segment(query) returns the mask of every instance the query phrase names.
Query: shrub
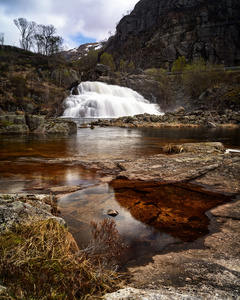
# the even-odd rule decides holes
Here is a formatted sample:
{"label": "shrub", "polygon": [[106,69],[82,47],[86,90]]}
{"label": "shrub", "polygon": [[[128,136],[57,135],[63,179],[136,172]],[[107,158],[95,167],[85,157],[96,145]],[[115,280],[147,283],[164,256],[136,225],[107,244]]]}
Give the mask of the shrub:
{"label": "shrub", "polygon": [[13,76],[10,81],[11,83],[14,87],[14,96],[19,99],[19,98],[23,98],[23,97],[28,95],[29,90],[27,86],[27,81],[24,77],[20,76]]}
{"label": "shrub", "polygon": [[90,254],[102,263],[100,264],[110,269],[114,269],[116,266],[121,255],[126,247],[122,240],[122,239],[116,228],[116,224],[113,220],[109,219],[105,219],[99,223],[99,224],[93,221],[90,224],[92,230],[91,235],[92,233],[92,240],[89,246],[86,251],[88,254],[90,249]]}
{"label": "shrub", "polygon": [[226,76],[226,72],[224,70],[222,66],[212,65],[214,64],[207,64],[201,57],[201,59],[194,61],[190,64],[187,64],[185,68],[184,69],[182,76],[183,83],[187,90],[189,94],[193,97],[199,96],[202,92],[206,91],[207,89],[211,87],[215,84],[223,81]]}
{"label": "shrub", "polygon": [[126,62],[122,59],[121,59],[119,64],[119,68],[120,72],[124,72],[126,69]]}
{"label": "shrub", "polygon": [[98,56],[99,50],[95,51],[96,50],[90,50],[86,56],[82,56],[78,61],[73,62],[74,67],[75,66],[82,71],[87,71],[93,68],[94,68],[98,61]]}
{"label": "shrub", "polygon": [[2,63],[0,66],[0,72],[8,72],[9,70],[9,64],[7,63]]}
{"label": "shrub", "polygon": [[176,61],[174,61],[171,71],[174,73],[178,73],[183,72],[184,69],[186,65],[186,60],[184,56],[179,57]]}
{"label": "shrub", "polygon": [[129,73],[130,72],[134,70],[135,68],[135,66],[133,62],[132,61],[127,65],[127,69]]}
{"label": "shrub", "polygon": [[171,143],[166,145],[165,145],[163,149],[164,154],[165,153],[170,153],[168,154],[175,153],[180,153],[185,152],[185,150],[183,146],[179,145],[175,145]]}
{"label": "shrub", "polygon": [[116,67],[114,63],[112,55],[109,54],[105,52],[101,55],[100,60],[100,62],[105,65],[109,67],[111,71],[113,71],[117,68]]}

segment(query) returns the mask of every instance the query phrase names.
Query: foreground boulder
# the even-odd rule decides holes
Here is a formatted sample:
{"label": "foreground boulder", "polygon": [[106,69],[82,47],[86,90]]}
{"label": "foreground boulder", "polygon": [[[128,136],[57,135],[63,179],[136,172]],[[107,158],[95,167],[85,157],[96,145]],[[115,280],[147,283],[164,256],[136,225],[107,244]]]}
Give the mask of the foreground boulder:
{"label": "foreground boulder", "polygon": [[42,200],[38,197],[31,195],[22,196],[10,195],[12,196],[4,195],[0,195],[0,232],[1,234],[13,228],[13,226],[20,225],[31,224],[31,222],[36,222],[42,220],[53,219],[62,225],[66,226],[65,221],[61,218],[53,216],[51,212],[52,209],[50,205],[44,203],[45,200],[48,200],[46,196]]}

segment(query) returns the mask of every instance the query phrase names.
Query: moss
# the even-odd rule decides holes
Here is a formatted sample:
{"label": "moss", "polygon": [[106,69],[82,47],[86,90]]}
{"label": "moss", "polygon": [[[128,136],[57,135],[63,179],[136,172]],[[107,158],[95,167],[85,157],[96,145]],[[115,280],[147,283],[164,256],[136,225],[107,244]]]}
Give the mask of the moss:
{"label": "moss", "polygon": [[4,120],[0,120],[0,127],[5,127],[14,125],[12,122]]}

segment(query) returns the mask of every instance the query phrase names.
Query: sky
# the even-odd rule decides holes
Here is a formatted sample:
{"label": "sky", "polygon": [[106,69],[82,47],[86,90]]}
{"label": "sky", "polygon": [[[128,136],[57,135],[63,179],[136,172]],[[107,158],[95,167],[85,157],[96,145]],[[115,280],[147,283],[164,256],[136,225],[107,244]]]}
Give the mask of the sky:
{"label": "sky", "polygon": [[0,0],[0,33],[4,33],[4,44],[19,47],[20,32],[12,20],[22,18],[44,25],[54,25],[57,30],[57,35],[61,36],[64,40],[64,45],[69,48],[73,48],[85,43],[102,41],[108,38],[115,33],[116,25],[124,15],[128,14],[139,0],[54,0]]}

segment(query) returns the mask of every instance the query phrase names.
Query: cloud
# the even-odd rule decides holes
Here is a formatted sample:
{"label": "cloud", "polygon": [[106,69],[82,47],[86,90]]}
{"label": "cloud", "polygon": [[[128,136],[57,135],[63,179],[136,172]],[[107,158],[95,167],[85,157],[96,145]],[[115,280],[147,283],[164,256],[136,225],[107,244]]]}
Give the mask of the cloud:
{"label": "cloud", "polygon": [[79,46],[79,41],[98,41],[103,40],[109,37],[109,32],[114,33],[115,31],[116,23],[119,22],[123,15],[128,11],[133,9],[138,0],[58,0],[57,2],[53,0],[43,0],[39,1],[25,0],[0,0],[0,32],[5,33],[5,44],[10,44],[18,46],[19,37],[19,32],[12,20],[21,17],[25,18],[29,21],[34,21],[38,24],[50,25],[51,24],[57,28],[57,34],[63,37],[65,42],[71,47]]}

